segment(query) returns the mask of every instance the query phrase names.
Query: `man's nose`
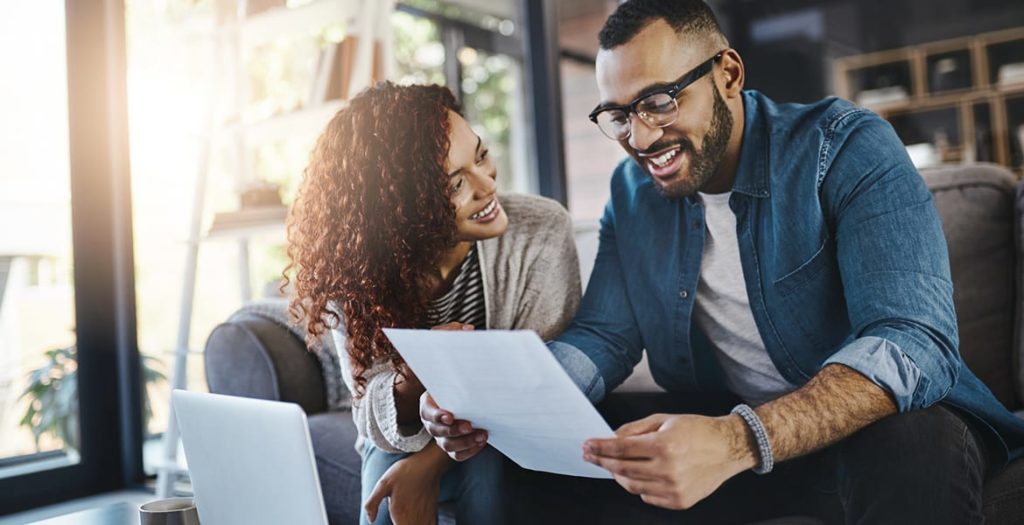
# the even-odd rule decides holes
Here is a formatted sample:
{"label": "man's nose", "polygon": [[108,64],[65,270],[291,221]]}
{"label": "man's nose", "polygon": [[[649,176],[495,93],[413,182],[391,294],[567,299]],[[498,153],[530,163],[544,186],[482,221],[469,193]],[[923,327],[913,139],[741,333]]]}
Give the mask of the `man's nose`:
{"label": "man's nose", "polygon": [[630,117],[631,132],[628,141],[629,145],[636,151],[645,151],[663,135],[663,129],[649,124],[637,115],[633,114]]}

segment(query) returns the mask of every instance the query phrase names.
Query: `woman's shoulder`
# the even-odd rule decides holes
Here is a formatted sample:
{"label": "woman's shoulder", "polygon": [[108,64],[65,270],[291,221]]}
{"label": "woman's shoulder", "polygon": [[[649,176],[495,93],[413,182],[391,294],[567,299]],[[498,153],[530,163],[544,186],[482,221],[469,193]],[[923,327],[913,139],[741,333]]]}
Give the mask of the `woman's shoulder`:
{"label": "woman's shoulder", "polygon": [[534,195],[509,193],[500,196],[500,201],[509,219],[509,225],[506,235],[515,235],[522,234],[531,236],[544,232],[552,233],[551,230],[562,230],[571,229],[571,221],[568,211],[558,202],[550,198]]}

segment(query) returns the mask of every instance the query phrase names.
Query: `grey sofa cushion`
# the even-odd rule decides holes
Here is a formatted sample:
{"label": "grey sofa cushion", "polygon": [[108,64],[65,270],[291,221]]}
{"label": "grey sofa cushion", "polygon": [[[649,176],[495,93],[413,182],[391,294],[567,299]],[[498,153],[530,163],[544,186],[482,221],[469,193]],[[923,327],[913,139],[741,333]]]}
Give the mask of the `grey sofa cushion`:
{"label": "grey sofa cushion", "polygon": [[204,353],[207,381],[210,391],[215,393],[298,403],[308,415],[323,412],[327,407],[324,385],[320,365],[316,357],[307,351],[303,342],[284,326],[265,316],[240,311],[212,331],[208,339]]}
{"label": "grey sofa cushion", "polygon": [[[311,349],[320,363],[326,396],[328,410],[336,411],[350,408],[351,397],[347,388],[342,380],[338,353],[332,336],[327,332],[322,335],[316,348]],[[231,317],[248,314],[252,314],[262,316],[288,329],[301,341],[305,341],[306,336],[305,325],[301,323],[297,324],[292,322],[288,309],[289,301],[284,298],[269,298],[250,303],[245,305]]]}
{"label": "grey sofa cushion", "polygon": [[921,170],[921,174],[932,191],[948,244],[960,336],[960,351],[968,367],[978,375],[1000,401],[1010,409],[1018,408],[1014,362],[1008,349],[1017,349],[1014,331],[1017,302],[1016,264],[1018,248],[1014,233],[1016,180],[1008,171],[998,166],[980,164],[967,166],[952,166]]}

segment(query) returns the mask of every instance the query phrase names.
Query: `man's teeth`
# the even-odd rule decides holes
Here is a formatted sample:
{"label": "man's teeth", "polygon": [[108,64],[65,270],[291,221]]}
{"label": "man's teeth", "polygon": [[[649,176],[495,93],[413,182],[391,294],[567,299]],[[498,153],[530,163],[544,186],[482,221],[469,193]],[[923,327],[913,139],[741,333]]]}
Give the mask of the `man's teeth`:
{"label": "man's teeth", "polygon": [[484,209],[470,216],[470,219],[477,220],[481,218],[490,214],[495,208],[497,203],[496,200],[492,200]]}
{"label": "man's teeth", "polygon": [[664,167],[678,154],[679,150],[677,149],[673,149],[663,154],[656,157],[649,158],[649,161],[653,163],[656,167]]}

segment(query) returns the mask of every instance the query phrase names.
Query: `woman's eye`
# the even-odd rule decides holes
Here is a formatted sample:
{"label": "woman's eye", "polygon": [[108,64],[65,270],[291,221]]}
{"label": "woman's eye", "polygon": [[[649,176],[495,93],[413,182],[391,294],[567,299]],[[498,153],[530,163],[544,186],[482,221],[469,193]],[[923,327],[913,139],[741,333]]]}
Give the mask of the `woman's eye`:
{"label": "woman's eye", "polygon": [[483,161],[487,159],[489,152],[489,150],[484,149],[481,153],[480,157],[477,162],[479,164],[483,162]]}
{"label": "woman's eye", "polygon": [[453,184],[452,187],[453,192],[458,192],[461,188],[463,184],[463,179],[460,175]]}

